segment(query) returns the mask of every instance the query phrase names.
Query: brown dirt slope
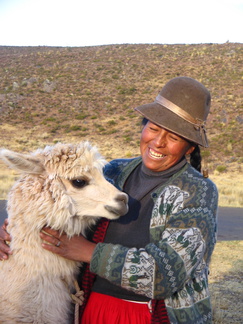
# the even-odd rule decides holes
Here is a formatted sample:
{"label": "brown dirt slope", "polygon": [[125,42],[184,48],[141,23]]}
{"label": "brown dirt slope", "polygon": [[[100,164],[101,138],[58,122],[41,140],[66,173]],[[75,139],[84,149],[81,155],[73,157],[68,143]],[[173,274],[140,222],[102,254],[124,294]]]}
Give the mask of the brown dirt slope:
{"label": "brown dirt slope", "polygon": [[159,90],[169,79],[181,75],[190,76],[199,80],[212,92],[212,108],[208,123],[208,133],[211,149],[203,151],[207,167],[213,171],[217,168],[221,171],[233,169],[241,170],[243,141],[242,136],[243,115],[242,100],[242,65],[243,44],[233,43],[224,44],[174,45],[115,45],[91,47],[0,47],[0,128],[0,146],[7,146],[13,149],[25,151],[59,141],[77,141],[86,138],[98,145],[107,159],[124,156],[135,156],[139,154],[138,145],[141,119],[133,109],[138,105],[153,101]]}

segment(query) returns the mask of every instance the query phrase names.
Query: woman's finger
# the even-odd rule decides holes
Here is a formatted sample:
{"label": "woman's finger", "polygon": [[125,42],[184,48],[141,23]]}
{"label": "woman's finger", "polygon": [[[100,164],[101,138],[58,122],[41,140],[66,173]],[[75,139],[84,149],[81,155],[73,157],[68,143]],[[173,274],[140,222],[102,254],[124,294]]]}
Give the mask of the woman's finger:
{"label": "woman's finger", "polygon": [[[0,252],[0,261],[5,260],[7,260],[10,254],[12,254],[12,253],[10,249],[6,249],[7,248],[0,247],[1,251]],[[5,254],[3,250],[7,251],[6,252]]]}
{"label": "woman's finger", "polygon": [[6,243],[4,240],[0,240],[0,260],[6,260],[8,259],[8,255],[11,254],[12,254],[12,252],[10,248]]}
{"label": "woman's finger", "polygon": [[12,252],[10,248],[6,242],[10,242],[11,241],[11,237],[7,231],[8,221],[8,219],[5,219],[3,224],[0,228],[0,260],[7,260],[9,254],[12,254]]}
{"label": "woman's finger", "polygon": [[60,237],[60,232],[49,227],[44,227],[42,230],[42,232],[48,233],[50,235],[56,237]]}
{"label": "woman's finger", "polygon": [[9,221],[7,217],[4,221],[2,228],[6,231],[7,231],[7,227],[9,223]]}
{"label": "woman's finger", "polygon": [[58,237],[51,235],[48,233],[48,234],[45,232],[41,231],[40,235],[41,239],[49,244],[59,247],[60,245],[59,241],[60,242],[61,242],[60,239],[60,237]]}
{"label": "woman's finger", "polygon": [[5,219],[3,224],[0,228],[0,240],[5,241],[11,242],[9,241],[11,241],[11,237],[9,233],[7,232],[8,220],[9,219]]}

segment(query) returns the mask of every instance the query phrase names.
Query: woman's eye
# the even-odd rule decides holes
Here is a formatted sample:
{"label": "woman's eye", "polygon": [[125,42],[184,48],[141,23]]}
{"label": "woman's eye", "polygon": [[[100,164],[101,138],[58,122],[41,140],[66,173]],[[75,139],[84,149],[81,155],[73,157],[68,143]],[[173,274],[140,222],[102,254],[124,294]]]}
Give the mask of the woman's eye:
{"label": "woman's eye", "polygon": [[170,136],[171,139],[175,141],[176,141],[180,140],[178,138],[174,136]]}
{"label": "woman's eye", "polygon": [[88,185],[88,181],[83,179],[75,179],[71,180],[71,183],[73,187],[78,188],[79,188],[79,189],[84,187],[84,186]]}
{"label": "woman's eye", "polygon": [[150,126],[150,130],[155,131],[158,129],[151,127]]}

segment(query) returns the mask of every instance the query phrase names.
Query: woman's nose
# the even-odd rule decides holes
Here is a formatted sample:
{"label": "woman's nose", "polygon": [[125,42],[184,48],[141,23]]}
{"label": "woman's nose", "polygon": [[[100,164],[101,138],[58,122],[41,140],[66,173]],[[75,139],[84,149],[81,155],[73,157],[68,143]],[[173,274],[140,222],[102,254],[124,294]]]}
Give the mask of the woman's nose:
{"label": "woman's nose", "polygon": [[155,143],[157,147],[165,147],[166,145],[166,139],[165,134],[161,133],[162,134],[158,134],[155,139]]}

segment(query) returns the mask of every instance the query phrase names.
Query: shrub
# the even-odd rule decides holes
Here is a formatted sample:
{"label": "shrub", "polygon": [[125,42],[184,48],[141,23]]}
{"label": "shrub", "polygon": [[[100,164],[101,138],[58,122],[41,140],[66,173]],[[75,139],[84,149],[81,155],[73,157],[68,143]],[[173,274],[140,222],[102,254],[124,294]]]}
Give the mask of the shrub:
{"label": "shrub", "polygon": [[72,131],[76,131],[81,130],[81,127],[77,125],[74,125],[70,127],[71,132]]}
{"label": "shrub", "polygon": [[205,150],[201,151],[201,154],[202,158],[205,158],[210,156],[210,151],[208,150]]}
{"label": "shrub", "polygon": [[106,123],[110,126],[112,126],[117,124],[118,123],[113,120],[110,120]]}
{"label": "shrub", "polygon": [[219,165],[216,167],[216,171],[220,172],[221,173],[223,172],[228,168],[224,165]]}
{"label": "shrub", "polygon": [[109,130],[104,134],[108,135],[113,134],[118,132],[118,130],[114,129],[110,129],[112,130]]}
{"label": "shrub", "polygon": [[132,138],[131,136],[124,136],[124,140],[127,142],[131,142]]}
{"label": "shrub", "polygon": [[47,117],[49,118],[45,118],[43,121],[43,123],[49,121],[54,121],[52,122],[56,121],[56,118],[52,117]]}
{"label": "shrub", "polygon": [[75,119],[80,120],[82,120],[86,118],[87,117],[89,116],[86,114],[77,114],[79,115],[75,116]]}

